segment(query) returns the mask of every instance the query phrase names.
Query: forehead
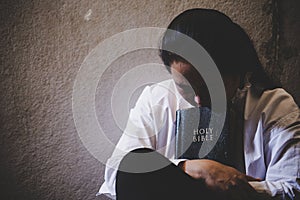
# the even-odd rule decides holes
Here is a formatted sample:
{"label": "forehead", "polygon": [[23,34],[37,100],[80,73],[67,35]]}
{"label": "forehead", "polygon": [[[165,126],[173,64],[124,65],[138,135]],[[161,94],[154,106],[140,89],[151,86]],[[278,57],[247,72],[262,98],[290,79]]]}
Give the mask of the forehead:
{"label": "forehead", "polygon": [[179,61],[178,62],[174,61],[171,65],[171,71],[175,72],[174,71],[174,70],[183,75],[191,73],[196,71],[192,65],[188,63]]}
{"label": "forehead", "polygon": [[201,79],[202,81],[201,73],[200,75],[199,71],[190,64],[185,62],[177,61],[179,62],[174,62],[170,65],[171,67],[171,71],[172,75],[178,75],[183,76],[187,79]]}
{"label": "forehead", "polygon": [[203,80],[200,74],[199,73],[191,64],[183,62],[173,62],[171,65],[171,71],[173,78],[174,79],[176,83],[181,84],[189,85],[192,84],[192,85],[197,84],[203,84]]}

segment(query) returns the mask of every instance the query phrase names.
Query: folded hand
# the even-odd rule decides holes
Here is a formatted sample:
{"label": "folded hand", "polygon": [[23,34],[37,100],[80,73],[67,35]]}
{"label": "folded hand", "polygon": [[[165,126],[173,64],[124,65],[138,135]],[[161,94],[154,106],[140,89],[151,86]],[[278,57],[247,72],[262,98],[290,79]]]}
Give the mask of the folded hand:
{"label": "folded hand", "polygon": [[215,161],[204,159],[200,159],[198,160],[189,160],[185,161],[182,167],[184,171],[192,177],[196,179],[203,179],[207,187],[213,191],[217,191],[223,193],[231,199],[251,199],[251,196],[255,195],[256,191],[251,187],[248,181],[260,181],[260,179],[255,178],[248,176],[229,166],[224,165]]}

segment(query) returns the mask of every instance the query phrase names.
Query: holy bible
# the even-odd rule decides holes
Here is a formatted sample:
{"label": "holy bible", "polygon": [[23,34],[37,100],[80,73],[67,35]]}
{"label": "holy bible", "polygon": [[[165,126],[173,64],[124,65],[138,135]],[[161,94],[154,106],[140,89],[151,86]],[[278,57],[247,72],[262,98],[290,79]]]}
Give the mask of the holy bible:
{"label": "holy bible", "polygon": [[226,118],[226,114],[217,113],[213,113],[210,108],[204,107],[193,107],[195,108],[184,109],[176,111],[175,144],[176,151],[175,152],[175,158],[196,159],[200,159],[202,158],[214,160],[228,165],[229,135],[228,121]]}

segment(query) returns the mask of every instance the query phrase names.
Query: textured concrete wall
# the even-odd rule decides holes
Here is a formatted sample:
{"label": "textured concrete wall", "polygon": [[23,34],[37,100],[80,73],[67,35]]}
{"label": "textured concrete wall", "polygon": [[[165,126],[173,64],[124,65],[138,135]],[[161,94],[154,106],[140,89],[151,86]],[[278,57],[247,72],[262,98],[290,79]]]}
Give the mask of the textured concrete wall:
{"label": "textured concrete wall", "polygon": [[[0,89],[1,93],[0,104],[0,193],[1,199],[106,199],[106,196],[94,197],[103,180],[104,165],[97,160],[86,150],[78,136],[74,123],[72,112],[72,89],[77,72],[86,55],[99,43],[105,39],[119,32],[132,28],[148,26],[166,27],[172,18],[186,9],[196,7],[214,8],[224,12],[246,29],[253,40],[262,60],[267,70],[276,80],[280,80],[295,97],[300,101],[299,67],[299,15],[297,11],[300,2],[296,0],[281,1],[263,0],[191,0],[187,1],[171,0],[138,1],[134,0],[101,0],[81,1],[77,0],[27,1],[2,0],[0,4],[1,57],[0,80]],[[116,142],[121,132],[113,121],[109,99],[113,86],[126,71],[138,64],[156,61],[160,62],[156,51],[135,52],[118,60],[106,71],[97,91],[97,107],[98,117],[105,131],[109,133],[112,141]]]}
{"label": "textured concrete wall", "polygon": [[300,15],[298,9],[300,6],[300,1],[288,0],[286,1],[279,1],[279,14],[278,18],[279,34],[279,52],[277,66],[281,71],[280,81],[285,88],[294,96],[299,106],[300,104],[300,43],[300,37],[299,39],[300,31]]}

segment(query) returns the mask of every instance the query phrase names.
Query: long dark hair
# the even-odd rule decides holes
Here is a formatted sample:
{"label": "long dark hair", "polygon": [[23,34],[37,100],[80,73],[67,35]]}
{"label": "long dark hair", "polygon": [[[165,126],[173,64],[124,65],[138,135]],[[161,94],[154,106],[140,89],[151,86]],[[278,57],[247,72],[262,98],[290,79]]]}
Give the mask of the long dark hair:
{"label": "long dark hair", "polygon": [[173,19],[167,28],[175,31],[166,31],[162,39],[160,54],[161,59],[167,67],[168,70],[170,70],[168,66],[174,61],[182,61],[187,62],[185,59],[177,55],[166,50],[170,46],[175,46],[179,36],[175,33],[177,31],[190,37],[199,43],[210,55],[216,64],[221,74],[231,73],[240,75],[244,77],[246,73],[251,72],[252,74],[250,81],[254,86],[261,87],[260,91],[276,87],[266,74],[257,55],[257,53],[249,37],[243,29],[239,25],[235,23],[226,15],[216,10],[208,9],[196,8],[194,9],[186,10]]}

